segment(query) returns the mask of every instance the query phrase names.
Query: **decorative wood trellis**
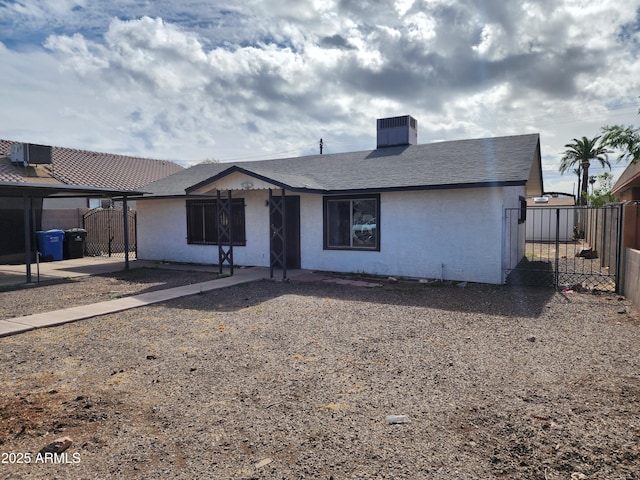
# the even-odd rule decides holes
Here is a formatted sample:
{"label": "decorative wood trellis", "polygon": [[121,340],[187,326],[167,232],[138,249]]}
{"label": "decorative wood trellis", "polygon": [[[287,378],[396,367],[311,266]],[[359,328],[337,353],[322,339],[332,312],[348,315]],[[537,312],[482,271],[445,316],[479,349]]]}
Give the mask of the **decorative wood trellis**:
{"label": "decorative wood trellis", "polygon": [[218,257],[219,271],[222,275],[224,263],[229,264],[230,276],[234,274],[233,250],[232,194],[229,189],[226,198],[222,198],[220,191],[217,191],[217,204],[218,234]]}
{"label": "decorative wood trellis", "polygon": [[270,277],[273,278],[274,274],[274,269],[278,268],[282,269],[282,279],[286,279],[287,272],[286,251],[286,225],[285,190],[282,189],[280,197],[274,196],[272,190],[269,188],[269,207],[270,229]]}

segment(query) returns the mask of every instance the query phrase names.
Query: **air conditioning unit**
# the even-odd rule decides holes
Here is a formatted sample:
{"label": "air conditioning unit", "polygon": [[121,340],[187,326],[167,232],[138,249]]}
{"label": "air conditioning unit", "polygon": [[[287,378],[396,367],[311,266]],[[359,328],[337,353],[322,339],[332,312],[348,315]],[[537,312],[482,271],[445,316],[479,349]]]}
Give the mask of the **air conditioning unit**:
{"label": "air conditioning unit", "polygon": [[10,160],[12,164],[20,164],[26,167],[29,165],[48,164],[52,164],[52,147],[49,146],[25,143],[15,143],[11,145],[10,156]]}
{"label": "air conditioning unit", "polygon": [[385,118],[377,120],[377,148],[405,145],[417,145],[417,120],[409,115]]}
{"label": "air conditioning unit", "polygon": [[12,164],[24,164],[25,168],[29,163],[25,163],[25,144],[21,143],[15,143],[11,145],[10,154],[10,160]]}

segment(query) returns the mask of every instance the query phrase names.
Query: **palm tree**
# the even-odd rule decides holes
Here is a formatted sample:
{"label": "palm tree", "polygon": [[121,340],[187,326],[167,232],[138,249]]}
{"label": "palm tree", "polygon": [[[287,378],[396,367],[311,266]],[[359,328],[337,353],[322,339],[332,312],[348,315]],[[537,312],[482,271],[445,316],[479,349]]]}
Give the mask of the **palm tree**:
{"label": "palm tree", "polygon": [[582,172],[582,181],[580,197],[580,204],[586,205],[589,181],[589,168],[593,160],[598,161],[602,167],[608,166],[611,169],[607,154],[611,152],[605,147],[597,144],[601,136],[597,136],[592,139],[585,137],[581,139],[573,139],[573,142],[565,145],[566,149],[562,158],[559,170],[562,175],[570,168],[577,164]]}
{"label": "palm tree", "polygon": [[580,200],[581,198],[580,192],[581,172],[581,167],[579,166],[571,171],[577,175],[577,182],[578,186],[577,197],[577,205],[581,204]]}

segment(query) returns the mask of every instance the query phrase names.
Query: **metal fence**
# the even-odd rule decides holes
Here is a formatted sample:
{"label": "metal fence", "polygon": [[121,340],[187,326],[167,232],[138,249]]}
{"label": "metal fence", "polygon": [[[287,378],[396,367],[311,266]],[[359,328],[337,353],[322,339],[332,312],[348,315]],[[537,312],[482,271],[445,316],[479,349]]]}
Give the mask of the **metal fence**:
{"label": "metal fence", "polygon": [[[512,231],[509,241],[520,245],[524,244],[524,248],[507,249],[507,256],[517,253],[521,258],[505,258],[505,265],[512,266],[505,269],[506,284],[550,286],[562,289],[613,291],[617,290],[621,244],[622,206],[619,203],[602,207],[531,207],[527,208],[524,228],[517,229],[515,237]],[[521,217],[521,209],[506,209],[505,214],[506,225],[512,225],[515,219]]]}
{"label": "metal fence", "polygon": [[[91,210],[84,214],[83,221],[83,227],[87,232],[85,251],[85,255],[90,256],[120,256],[124,257],[125,251],[124,226],[124,213],[122,209],[116,208],[97,208]],[[136,212],[132,210],[128,210],[128,230],[129,254],[135,254],[137,250],[136,225]]]}

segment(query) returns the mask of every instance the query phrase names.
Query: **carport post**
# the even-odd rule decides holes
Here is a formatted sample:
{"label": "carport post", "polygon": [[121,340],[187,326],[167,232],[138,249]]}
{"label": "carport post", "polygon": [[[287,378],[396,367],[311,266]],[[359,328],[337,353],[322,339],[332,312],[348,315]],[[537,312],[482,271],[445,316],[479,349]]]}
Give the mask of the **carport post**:
{"label": "carport post", "polygon": [[128,211],[127,196],[123,196],[123,213],[124,217],[123,218],[124,238],[125,260],[125,270],[129,270],[129,233],[128,229],[129,225],[128,218]]}
{"label": "carport post", "polygon": [[24,202],[23,208],[24,224],[25,246],[25,255],[26,277],[26,283],[31,283],[31,212],[32,206],[30,197],[26,195],[23,196]]}

